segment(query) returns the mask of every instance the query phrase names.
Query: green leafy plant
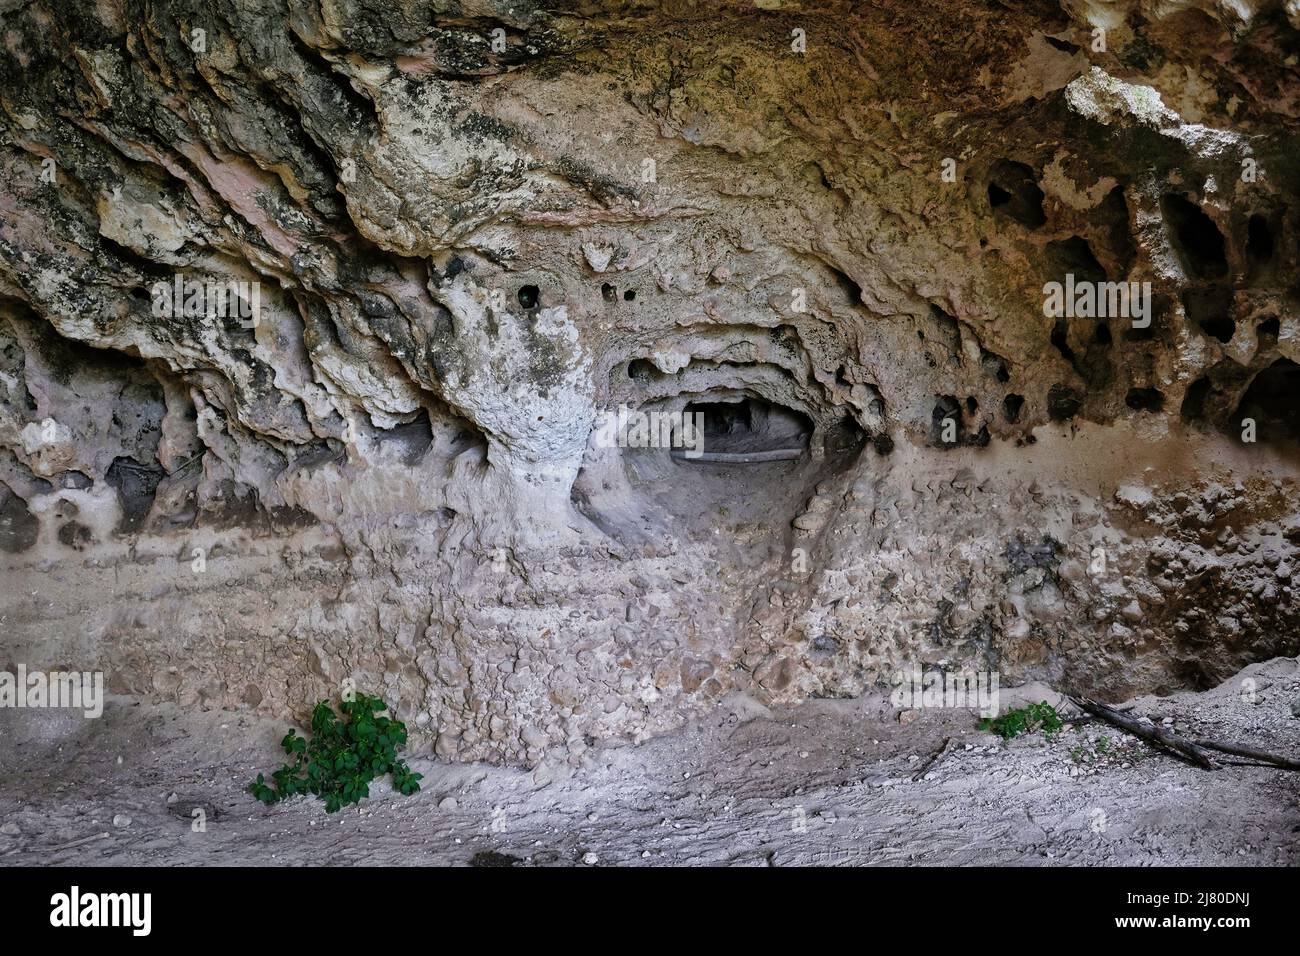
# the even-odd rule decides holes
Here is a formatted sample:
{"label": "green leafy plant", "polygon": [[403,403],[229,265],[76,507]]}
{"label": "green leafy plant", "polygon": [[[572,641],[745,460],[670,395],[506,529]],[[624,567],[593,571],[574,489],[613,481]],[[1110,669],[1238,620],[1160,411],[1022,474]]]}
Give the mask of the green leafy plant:
{"label": "green leafy plant", "polygon": [[341,701],[338,716],[324,699],[314,707],[311,723],[312,737],[310,741],[290,729],[280,744],[292,760],[272,774],[272,783],[268,784],[260,772],[248,789],[255,798],[269,805],[294,795],[313,794],[324,800],[327,812],[331,813],[369,796],[369,782],[387,773],[392,774],[394,788],[405,796],[418,792],[421,774],[414,772],[395,754],[407,742],[407,729],[401,721],[378,715],[387,710],[387,705],[379,698],[356,694],[353,699]]}
{"label": "green leafy plant", "polygon": [[1004,739],[1009,740],[1021,734],[1030,733],[1041,730],[1048,739],[1063,726],[1063,722],[1055,709],[1044,701],[1010,711],[996,718],[983,718],[980,723],[980,730],[991,731]]}

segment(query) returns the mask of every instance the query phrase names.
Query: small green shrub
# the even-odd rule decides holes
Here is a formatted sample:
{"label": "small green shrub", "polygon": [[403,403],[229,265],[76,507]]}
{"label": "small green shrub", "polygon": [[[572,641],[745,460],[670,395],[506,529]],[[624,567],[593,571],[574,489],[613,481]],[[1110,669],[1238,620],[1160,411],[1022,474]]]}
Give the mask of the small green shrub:
{"label": "small green shrub", "polygon": [[388,709],[380,698],[357,694],[352,700],[340,702],[340,718],[324,699],[315,706],[311,722],[312,740],[301,737],[291,728],[281,742],[282,748],[293,760],[272,774],[272,784],[268,784],[260,773],[248,789],[255,798],[269,805],[291,796],[310,793],[324,799],[327,812],[331,813],[369,796],[369,782],[387,773],[392,773],[394,788],[405,796],[418,792],[421,774],[412,772],[405,762],[396,758],[397,750],[407,742],[407,730],[402,722],[378,715]]}
{"label": "small green shrub", "polygon": [[1030,733],[1041,730],[1048,739],[1064,725],[1055,708],[1043,701],[1010,711],[994,719],[985,718],[980,721],[980,730],[991,731],[1004,739],[1009,740],[1021,734]]}

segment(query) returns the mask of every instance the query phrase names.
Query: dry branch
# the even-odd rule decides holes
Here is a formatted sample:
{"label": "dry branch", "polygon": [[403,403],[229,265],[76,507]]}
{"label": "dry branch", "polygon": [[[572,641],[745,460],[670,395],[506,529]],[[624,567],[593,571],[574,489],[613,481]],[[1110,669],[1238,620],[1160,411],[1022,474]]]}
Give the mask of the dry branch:
{"label": "dry branch", "polygon": [[1127,715],[1089,698],[1069,698],[1083,710],[1096,716],[1189,762],[1206,769],[1215,769],[1218,765],[1204,750],[1193,742],[1163,729],[1150,721]]}
{"label": "dry branch", "polygon": [[1218,765],[1207,751],[1214,751],[1244,757],[1286,770],[1300,770],[1300,761],[1277,755],[1249,746],[1206,738],[1186,738],[1165,729],[1144,718],[1134,717],[1086,697],[1070,697],[1072,701],[1083,710],[1204,769],[1215,769]]}

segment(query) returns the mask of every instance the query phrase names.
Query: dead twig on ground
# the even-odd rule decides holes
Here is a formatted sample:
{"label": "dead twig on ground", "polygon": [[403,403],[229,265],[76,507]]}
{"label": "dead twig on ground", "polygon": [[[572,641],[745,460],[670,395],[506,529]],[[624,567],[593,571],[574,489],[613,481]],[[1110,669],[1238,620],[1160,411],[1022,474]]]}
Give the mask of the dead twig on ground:
{"label": "dead twig on ground", "polygon": [[1197,738],[1194,742],[1200,747],[1247,758],[1276,766],[1282,769],[1300,770],[1300,761],[1280,756],[1255,748],[1228,742],[1223,742],[1206,738]]}
{"label": "dead twig on ground", "polygon": [[1194,743],[1141,718],[1133,717],[1086,697],[1071,698],[1072,701],[1083,710],[1094,715],[1191,763],[1204,769],[1216,769],[1218,765],[1205,751]]}
{"label": "dead twig on ground", "polygon": [[1270,753],[1260,749],[1239,744],[1206,738],[1188,738],[1167,730],[1147,719],[1131,716],[1087,697],[1070,697],[1072,701],[1083,710],[1163,749],[1184,760],[1204,769],[1216,769],[1219,765],[1207,750],[1248,758],[1279,769],[1300,770],[1300,761]]}
{"label": "dead twig on ground", "polygon": [[938,748],[927,758],[916,772],[912,775],[911,780],[914,782],[920,781],[931,768],[946,752],[951,742],[952,737],[946,737]]}

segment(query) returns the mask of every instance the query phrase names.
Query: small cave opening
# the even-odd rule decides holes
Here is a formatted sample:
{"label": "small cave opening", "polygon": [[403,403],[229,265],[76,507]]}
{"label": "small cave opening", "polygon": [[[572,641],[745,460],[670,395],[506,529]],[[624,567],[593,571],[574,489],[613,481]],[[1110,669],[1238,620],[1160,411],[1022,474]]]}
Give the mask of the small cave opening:
{"label": "small cave opening", "polygon": [[421,407],[411,421],[396,425],[389,429],[376,431],[376,440],[383,445],[390,444],[403,462],[408,465],[414,465],[422,458],[432,444],[434,437],[428,410]]}
{"label": "small cave opening", "polygon": [[1043,210],[1044,193],[1036,182],[1032,168],[1024,164],[1003,159],[993,166],[987,187],[987,194],[990,207],[994,214],[1006,217],[1030,229],[1036,229],[1046,223],[1046,216]]}
{"label": "small cave opening", "polygon": [[1245,419],[1254,419],[1256,440],[1262,443],[1300,441],[1300,365],[1288,359],[1280,359],[1258,373],[1245,392],[1237,409],[1235,426],[1239,426]]}
{"label": "small cave opening", "polygon": [[[816,485],[848,470],[871,442],[881,455],[893,450],[886,434],[869,436],[847,408],[842,418],[819,417],[816,410],[791,407],[736,387],[719,389],[682,394],[629,410],[618,428],[620,479],[603,479],[609,487],[599,486],[590,475],[583,486],[589,495],[585,507],[618,536],[634,536],[669,527],[675,532],[713,536],[725,530],[733,542],[768,542],[772,533],[786,533]],[[620,497],[613,492],[623,480],[632,497]]]}
{"label": "small cave opening", "polygon": [[[683,412],[702,424],[702,452],[694,460],[701,461],[740,463],[800,459],[807,450],[813,431],[813,421],[801,412],[757,399],[743,398],[737,401],[700,400],[688,403]],[[674,455],[691,459],[676,451]]]}
{"label": "small cave opening", "polygon": [[538,307],[540,299],[540,291],[537,285],[527,284],[520,287],[517,293],[517,298],[521,307],[530,311]]}
{"label": "small cave opening", "polygon": [[1258,342],[1261,348],[1268,348],[1276,345],[1280,334],[1280,323],[1278,317],[1270,316],[1261,321],[1256,328]]}
{"label": "small cave opening", "polygon": [[1159,412],[1163,410],[1165,403],[1165,396],[1159,389],[1148,387],[1133,387],[1128,390],[1125,400],[1126,405],[1135,411],[1152,412]]}
{"label": "small cave opening", "polygon": [[1203,421],[1206,416],[1206,404],[1212,389],[1212,383],[1208,377],[1202,377],[1193,382],[1186,390],[1180,409],[1180,415],[1184,420],[1192,422]]}
{"label": "small cave opening", "polygon": [[1121,277],[1128,274],[1137,258],[1138,250],[1137,243],[1133,234],[1130,217],[1130,210],[1124,186],[1116,185],[1109,193],[1097,210],[1097,215],[1106,226],[1103,241],[1107,250],[1115,262]]}
{"label": "small cave opening", "polygon": [[24,499],[15,493],[4,483],[0,481],[0,551],[8,553],[20,553],[32,547],[38,539],[40,523],[36,515],[32,513]]}
{"label": "small cave opening", "polygon": [[1022,395],[1012,393],[1004,397],[1002,405],[1003,414],[1005,421],[1011,424],[1019,423],[1025,401]]}
{"label": "small cave opening", "polygon": [[1224,237],[1216,224],[1198,205],[1180,194],[1170,193],[1161,197],[1160,205],[1164,218],[1170,229],[1170,239],[1176,253],[1190,276],[1195,279],[1215,279],[1225,277],[1228,272]]}
{"label": "small cave opening", "polygon": [[1067,361],[1073,365],[1077,356],[1068,343],[1069,337],[1069,329],[1068,320],[1062,317],[1057,319],[1049,336],[1050,342]]}
{"label": "small cave opening", "polygon": [[1261,273],[1267,271],[1274,258],[1274,244],[1273,231],[1268,220],[1264,215],[1257,213],[1250,216],[1247,225],[1247,236],[1246,255],[1252,279],[1259,278]]}
{"label": "small cave opening", "polygon": [[158,485],[165,476],[163,469],[156,464],[143,464],[129,457],[117,457],[111,464],[106,473],[105,479],[108,485],[116,490],[123,515],[116,531],[120,534],[134,533],[140,529],[153,505]]}
{"label": "small cave opening", "polygon": [[634,359],[627,364],[627,377],[634,381],[643,383],[651,381],[657,376],[661,374],[656,366],[649,359]]}
{"label": "small cave opening", "polygon": [[1062,240],[1048,242],[1045,248],[1051,273],[1057,278],[1071,273],[1078,281],[1101,282],[1107,280],[1107,273],[1095,255],[1088,241],[1081,236],[1075,235]]}
{"label": "small cave opening", "polygon": [[1182,297],[1185,313],[1189,322],[1196,326],[1207,335],[1225,344],[1231,341],[1236,331],[1236,323],[1232,315],[1234,293],[1232,288],[1224,286],[1215,286],[1206,288],[1184,290]]}
{"label": "small cave opening", "polygon": [[1155,292],[1151,297],[1149,323],[1142,327],[1136,327],[1130,322],[1123,322],[1121,338],[1125,342],[1138,342],[1155,341],[1163,330],[1169,329],[1170,323],[1166,320],[1173,307],[1173,300],[1170,295],[1162,292]]}
{"label": "small cave opening", "polygon": [[961,444],[964,432],[962,403],[952,395],[937,396],[931,415],[930,443],[938,448],[951,449]]}
{"label": "small cave opening", "polygon": [[1050,418],[1056,421],[1066,421],[1073,418],[1079,411],[1083,404],[1083,399],[1074,389],[1059,383],[1052,386],[1049,390],[1047,398],[1047,408]]}

